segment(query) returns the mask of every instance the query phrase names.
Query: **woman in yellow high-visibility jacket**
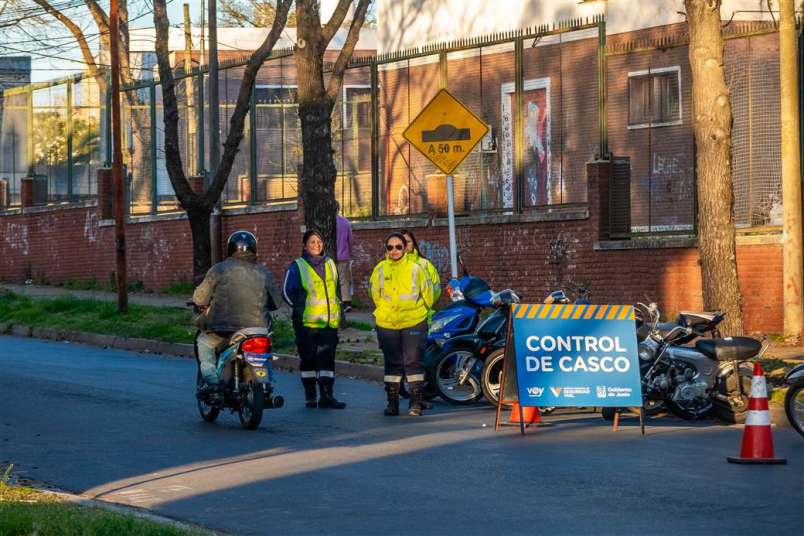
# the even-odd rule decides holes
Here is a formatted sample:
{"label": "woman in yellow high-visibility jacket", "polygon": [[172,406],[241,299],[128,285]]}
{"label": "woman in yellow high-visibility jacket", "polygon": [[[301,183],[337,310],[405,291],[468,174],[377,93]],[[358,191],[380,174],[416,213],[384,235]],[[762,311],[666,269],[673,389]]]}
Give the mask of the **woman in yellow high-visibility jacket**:
{"label": "woman in yellow high-visibility jacket", "polygon": [[370,294],[375,306],[374,312],[379,345],[384,354],[385,368],[384,378],[388,402],[385,414],[391,416],[399,414],[399,392],[403,375],[407,377],[411,396],[408,415],[420,417],[422,410],[422,390],[425,378],[425,372],[422,359],[426,345],[428,313],[433,303],[433,285],[426,272],[405,250],[407,242],[401,233],[393,233],[385,240],[386,258],[379,262],[372,272],[369,285]]}
{"label": "woman in yellow high-visibility jacket", "polygon": [[[304,253],[288,266],[283,285],[283,297],[292,309],[292,320],[300,361],[300,374],[305,393],[306,408],[322,408],[343,409],[346,404],[336,399],[333,394],[335,357],[341,314],[337,268],[335,262],[325,255],[322,236],[316,230],[309,230],[303,235]],[[321,395],[316,400],[316,383]]]}

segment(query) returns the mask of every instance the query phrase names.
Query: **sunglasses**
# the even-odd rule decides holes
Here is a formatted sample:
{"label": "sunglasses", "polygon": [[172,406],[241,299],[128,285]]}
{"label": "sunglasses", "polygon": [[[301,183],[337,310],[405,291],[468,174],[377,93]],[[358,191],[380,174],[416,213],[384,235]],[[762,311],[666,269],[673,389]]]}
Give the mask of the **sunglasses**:
{"label": "sunglasses", "polygon": [[387,244],[386,247],[387,251],[399,250],[399,251],[403,250],[405,246],[401,244],[394,244],[396,245]]}

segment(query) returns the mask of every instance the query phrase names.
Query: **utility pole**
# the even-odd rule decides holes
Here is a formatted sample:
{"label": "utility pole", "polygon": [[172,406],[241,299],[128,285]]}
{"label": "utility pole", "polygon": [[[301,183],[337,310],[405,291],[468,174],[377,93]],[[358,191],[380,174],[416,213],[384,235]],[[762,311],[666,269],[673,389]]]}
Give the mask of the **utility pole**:
{"label": "utility pole", "polygon": [[[220,130],[218,62],[217,47],[217,23],[216,0],[208,0],[209,32],[209,93],[210,153],[209,166],[210,176],[214,177],[217,171],[220,159]],[[211,215],[210,222],[211,248],[212,263],[216,263],[222,261],[221,242],[221,227],[220,202],[218,202],[218,206]]]}
{"label": "utility pole", "polygon": [[799,339],[804,331],[804,304],[802,283],[804,284],[804,258],[802,250],[801,156],[800,151],[798,67],[797,61],[795,16],[793,0],[781,0],[779,29],[780,49],[781,125],[782,182],[784,218],[783,237],[783,276],[784,332],[787,337]]}
{"label": "utility pole", "polygon": [[123,184],[122,169],[121,130],[120,103],[120,72],[119,49],[119,23],[118,4],[117,0],[110,0],[110,21],[109,19],[112,89],[112,125],[113,151],[112,171],[115,197],[116,274],[118,298],[118,313],[126,313],[128,309],[126,253],[125,226],[125,202]]}
{"label": "utility pole", "polygon": [[[188,146],[191,147],[191,141],[196,133],[194,89],[194,76],[192,76],[192,35],[190,15],[190,7],[188,3],[184,3],[183,6],[185,41],[185,49],[184,72],[186,76],[184,80],[186,91],[187,120],[188,124],[187,137]],[[191,175],[198,173],[193,169],[195,165],[195,159],[191,157],[192,153],[188,149],[187,153],[188,163],[188,167],[192,170]]]}

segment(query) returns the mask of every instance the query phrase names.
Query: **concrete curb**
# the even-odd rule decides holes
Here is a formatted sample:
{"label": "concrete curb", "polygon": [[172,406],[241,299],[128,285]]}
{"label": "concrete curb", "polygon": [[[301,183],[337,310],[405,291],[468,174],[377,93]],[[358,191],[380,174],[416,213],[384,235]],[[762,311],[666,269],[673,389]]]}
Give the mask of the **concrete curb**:
{"label": "concrete curb", "polygon": [[[163,342],[138,338],[129,338],[83,332],[66,331],[44,328],[32,328],[28,326],[14,325],[0,323],[0,334],[8,334],[20,337],[29,337],[47,340],[64,341],[106,348],[111,348],[148,354],[160,354],[186,358],[195,358],[193,344]],[[339,377],[351,377],[376,382],[383,382],[384,367],[336,360],[336,372]],[[298,356],[285,354],[275,354],[279,358],[274,361],[274,367],[292,372],[300,369],[300,360]]]}

